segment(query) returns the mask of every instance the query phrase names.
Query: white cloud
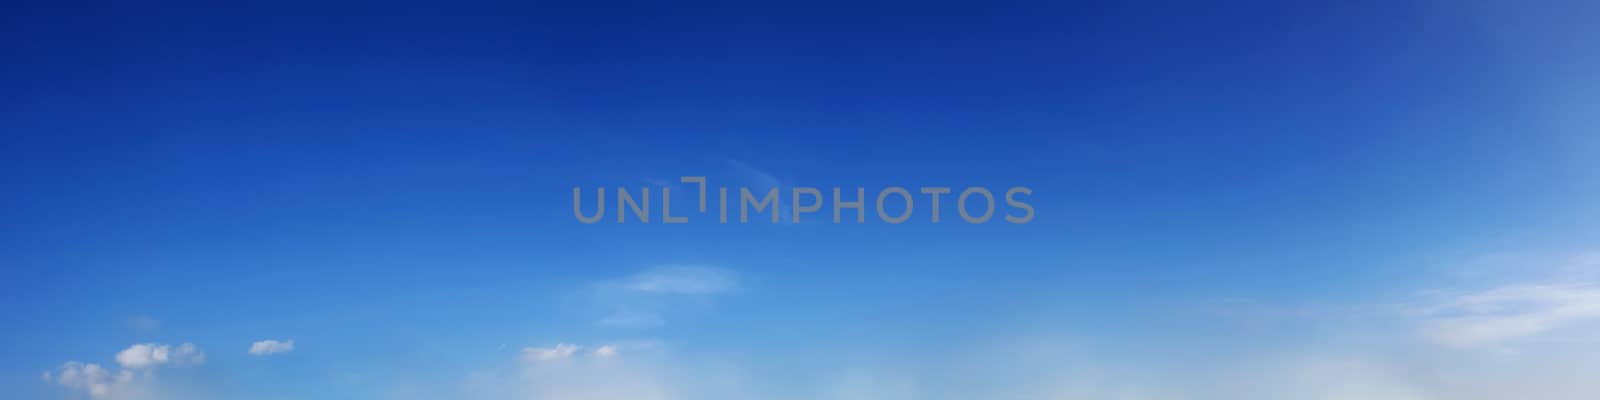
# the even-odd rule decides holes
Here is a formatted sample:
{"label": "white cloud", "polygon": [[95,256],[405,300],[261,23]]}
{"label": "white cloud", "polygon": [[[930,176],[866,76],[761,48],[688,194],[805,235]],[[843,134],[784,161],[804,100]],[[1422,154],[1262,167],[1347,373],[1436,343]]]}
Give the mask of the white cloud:
{"label": "white cloud", "polygon": [[130,371],[124,370],[115,374],[97,364],[74,362],[66,362],[53,375],[47,371],[44,375],[45,380],[58,384],[71,390],[86,393],[92,398],[103,398],[109,396],[115,388],[129,384],[133,380],[133,375]]}
{"label": "white cloud", "polygon": [[166,363],[169,358],[169,347],[164,345],[144,344],[136,344],[119,352],[115,357],[116,361],[124,368],[144,368]]}
{"label": "white cloud", "polygon": [[172,357],[175,363],[181,366],[199,365],[205,363],[205,354],[195,345],[191,343],[182,343],[172,352]]}
{"label": "white cloud", "polygon": [[46,371],[40,375],[44,381],[61,386],[75,393],[74,398],[85,395],[93,399],[111,400],[116,399],[139,399],[150,398],[147,388],[156,368],[167,365],[182,367],[199,365],[205,362],[204,353],[193,343],[185,343],[175,346],[163,344],[147,343],[133,345],[117,353],[114,358],[122,368],[115,372],[98,364],[73,361],[66,362],[54,372]]}
{"label": "white cloud", "polygon": [[[565,343],[560,343],[553,347],[545,348],[529,347],[523,348],[521,352],[524,360],[533,362],[563,360],[571,358],[582,350],[583,346]],[[656,349],[656,343],[649,341],[630,341],[612,344],[600,345],[588,353],[595,358],[612,358],[618,356],[623,348],[638,350]]]}
{"label": "white cloud", "polygon": [[198,347],[191,343],[183,343],[175,348],[165,344],[146,343],[133,345],[116,354],[115,359],[123,368],[136,369],[148,368],[170,363],[183,366],[203,364],[205,360],[205,355]]}
{"label": "white cloud", "polygon": [[579,350],[579,346],[563,343],[561,343],[552,348],[539,348],[529,347],[521,350],[524,360],[533,361],[549,361],[566,359]]}
{"label": "white cloud", "polygon": [[1509,285],[1480,292],[1456,295],[1431,308],[1423,327],[1423,334],[1435,343],[1456,347],[1496,346],[1512,340],[1539,335],[1566,326],[1588,320],[1600,319],[1600,287],[1583,284],[1542,284],[1538,285]]}
{"label": "white cloud", "polygon": [[280,341],[268,339],[254,342],[252,343],[248,352],[250,355],[263,356],[272,354],[289,352],[295,350],[295,344],[293,340]]}

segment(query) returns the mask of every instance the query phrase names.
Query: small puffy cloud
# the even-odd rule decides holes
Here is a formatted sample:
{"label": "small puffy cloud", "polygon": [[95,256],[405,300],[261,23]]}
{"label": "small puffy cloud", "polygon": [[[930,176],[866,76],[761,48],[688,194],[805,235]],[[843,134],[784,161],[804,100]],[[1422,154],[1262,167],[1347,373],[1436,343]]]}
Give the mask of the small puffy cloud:
{"label": "small puffy cloud", "polygon": [[593,354],[597,357],[604,358],[609,358],[617,356],[617,347],[610,345],[604,345],[594,350]]}
{"label": "small puffy cloud", "polygon": [[581,348],[571,344],[561,343],[552,348],[540,348],[528,347],[521,350],[524,360],[533,361],[550,361],[570,358],[570,357]]}
{"label": "small puffy cloud", "polygon": [[191,343],[184,343],[174,347],[164,344],[147,343],[133,345],[116,354],[115,359],[123,368],[134,369],[142,369],[171,363],[182,366],[203,364],[205,360],[205,355],[197,346]]}
{"label": "small puffy cloud", "polygon": [[295,344],[293,340],[280,341],[270,339],[253,342],[248,351],[249,355],[262,356],[273,354],[289,352],[295,350]]}
{"label": "small puffy cloud", "polygon": [[1600,319],[1600,288],[1593,285],[1561,284],[1511,285],[1484,291],[1453,296],[1434,308],[1423,329],[1424,336],[1438,344],[1455,347],[1471,347],[1500,344],[1506,341],[1537,335],[1559,328],[1584,321]]}
{"label": "small puffy cloud", "polygon": [[145,368],[166,363],[169,359],[169,347],[164,345],[146,344],[135,344],[119,352],[115,357],[116,361],[124,368]]}

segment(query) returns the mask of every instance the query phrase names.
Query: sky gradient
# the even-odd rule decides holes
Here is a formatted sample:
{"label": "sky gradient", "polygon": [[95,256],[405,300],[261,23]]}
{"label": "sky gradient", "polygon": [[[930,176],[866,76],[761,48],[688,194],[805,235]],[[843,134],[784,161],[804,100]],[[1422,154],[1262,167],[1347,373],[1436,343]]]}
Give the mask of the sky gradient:
{"label": "sky gradient", "polygon": [[[530,400],[1265,399],[1593,399],[1600,387],[1600,243],[1599,6],[1591,2],[1405,1],[971,5],[923,3],[423,4],[17,6],[0,17],[0,346],[0,392],[17,399],[526,399]],[[939,224],[921,209],[906,224],[831,222],[831,204],[800,222],[723,224],[698,213],[681,176],[706,176],[713,187],[818,188],[952,187],[1031,188],[1029,223],[962,223],[947,195]],[[673,188],[673,208],[688,224],[581,223],[571,214],[574,188]]]}

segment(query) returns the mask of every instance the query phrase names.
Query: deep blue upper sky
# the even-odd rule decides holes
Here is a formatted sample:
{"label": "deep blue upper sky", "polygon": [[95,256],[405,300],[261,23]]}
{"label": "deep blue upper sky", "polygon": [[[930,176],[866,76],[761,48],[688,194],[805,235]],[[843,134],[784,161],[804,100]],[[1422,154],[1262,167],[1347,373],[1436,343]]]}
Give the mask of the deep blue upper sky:
{"label": "deep blue upper sky", "polygon": [[[54,399],[60,388],[39,383],[38,374],[70,359],[111,365],[110,355],[132,343],[192,341],[208,348],[220,382],[203,384],[223,396],[379,398],[396,389],[449,396],[450,382],[510,347],[647,338],[740,361],[758,383],[770,371],[827,370],[816,354],[870,354],[885,358],[953,345],[1009,327],[1069,327],[1129,357],[1190,342],[1150,334],[1179,325],[1168,311],[1220,299],[1286,304],[1363,302],[1439,285],[1437,265],[1505,249],[1559,252],[1594,244],[1600,146],[1593,117],[1600,66],[1596,6],[1572,2],[1534,10],[1511,2],[1146,2],[1130,4],[757,3],[515,4],[11,5],[0,15],[0,336],[0,391]],[[571,187],[648,186],[685,175],[707,175],[714,185],[776,181],[785,186],[1029,186],[1039,215],[1031,224],[582,225],[570,216]],[[645,329],[602,326],[587,287],[662,265],[706,265],[738,274],[741,289],[718,300],[650,303],[672,321]],[[294,337],[304,348],[268,367],[243,355],[242,344],[269,337]],[[144,315],[162,321],[159,330],[125,328],[123,321]],[[392,389],[386,382],[409,380],[429,388]],[[1201,329],[1194,334],[1255,338]],[[330,371],[367,371],[351,379]]]}

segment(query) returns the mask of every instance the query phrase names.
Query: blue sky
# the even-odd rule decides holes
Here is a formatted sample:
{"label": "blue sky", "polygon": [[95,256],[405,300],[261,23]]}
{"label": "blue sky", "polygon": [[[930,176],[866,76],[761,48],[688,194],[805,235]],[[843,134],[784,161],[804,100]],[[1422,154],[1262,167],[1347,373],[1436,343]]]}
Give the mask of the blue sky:
{"label": "blue sky", "polygon": [[[1600,329],[1600,135],[1592,112],[1600,95],[1599,7],[1582,3],[1461,2],[1044,4],[522,4],[513,8],[438,4],[57,7],[22,4],[1,15],[0,198],[0,392],[27,399],[1005,399],[1592,399]],[[909,223],[831,224],[829,207],[799,223],[720,224],[694,214],[679,176],[706,176],[713,186],[855,188],[946,186],[1031,189],[1032,222],[965,224],[947,208],[936,225],[920,210]],[[572,189],[670,187],[688,225],[582,223],[572,216]]]}

